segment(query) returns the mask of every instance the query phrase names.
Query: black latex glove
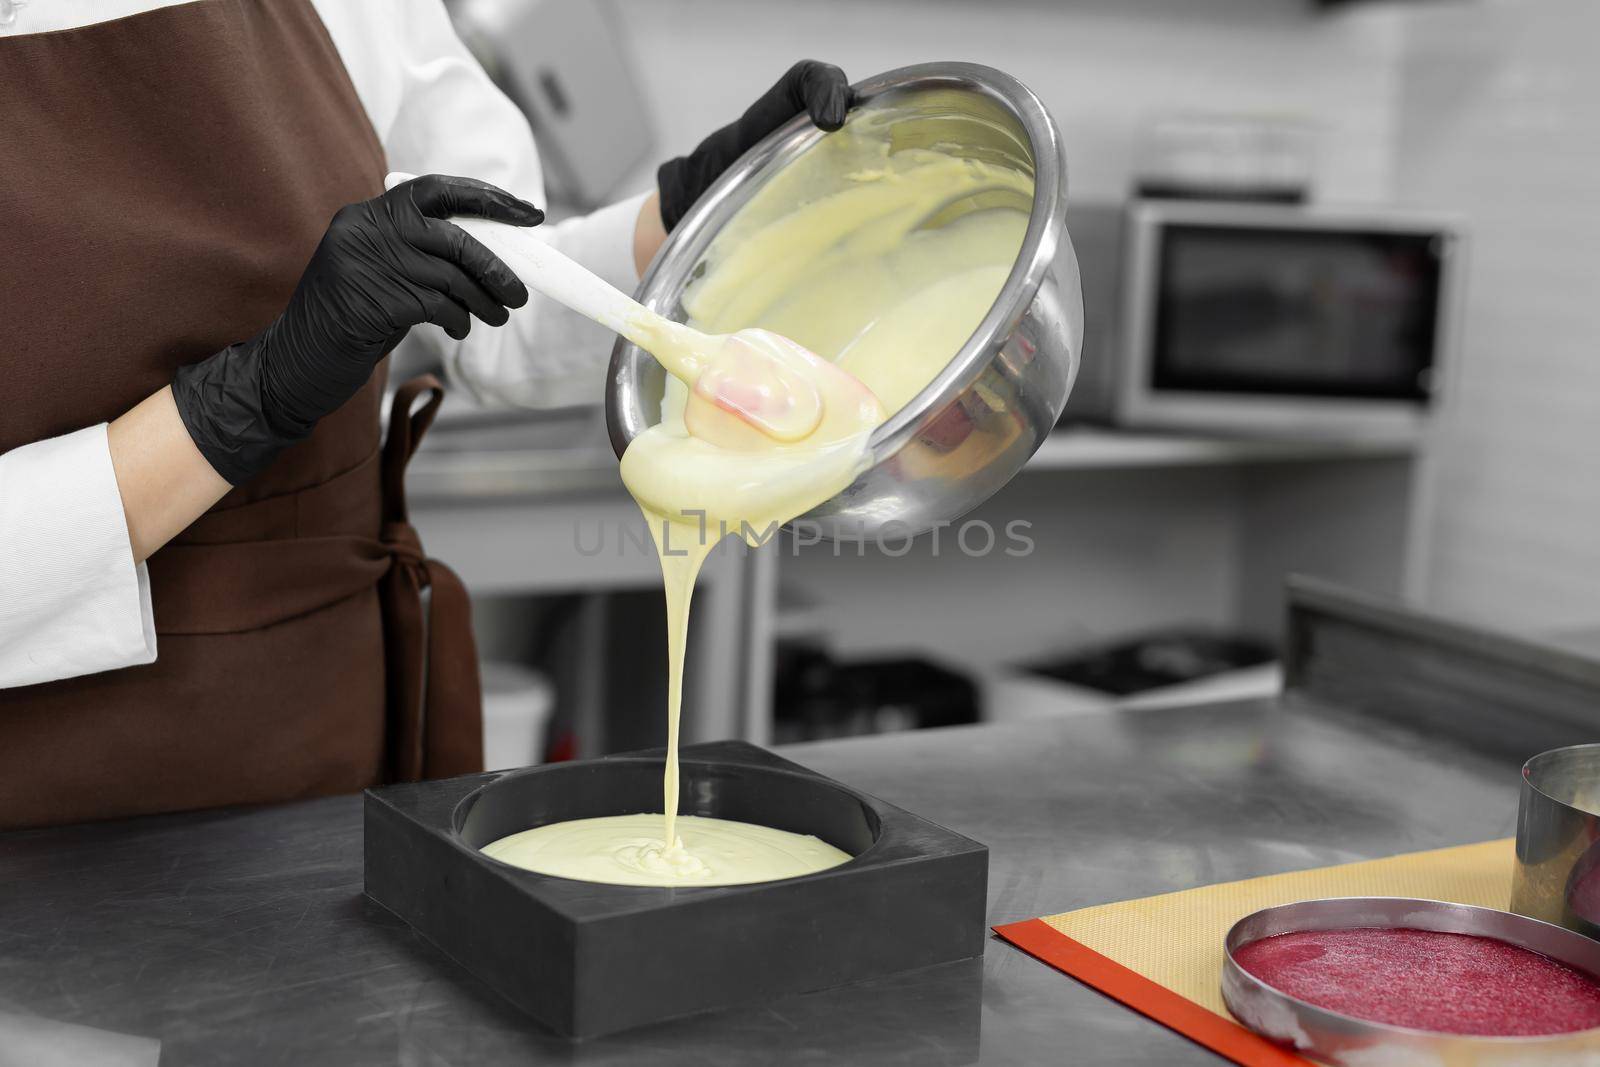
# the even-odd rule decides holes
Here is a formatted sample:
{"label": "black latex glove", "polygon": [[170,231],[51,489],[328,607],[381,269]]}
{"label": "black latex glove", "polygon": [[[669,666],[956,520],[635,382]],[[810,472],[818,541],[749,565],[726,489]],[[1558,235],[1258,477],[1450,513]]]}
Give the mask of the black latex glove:
{"label": "black latex glove", "polygon": [[718,130],[702,141],[690,155],[666,161],[658,170],[660,214],[666,229],[670,232],[694,203],[726,169],[753,146],[796,115],[805,112],[819,128],[830,132],[843,126],[852,97],[848,81],[839,67],[813,60],[799,61],[735,122]]}
{"label": "black latex glove", "polygon": [[417,324],[432,321],[457,340],[468,335],[473,315],[497,327],[528,300],[528,291],[512,270],[477,240],[443,219],[453,215],[474,216],[527,227],[544,221],[540,209],[492,185],[465,178],[429,174],[407,182],[374,199],[346,206],[336,213],[282,314],[261,332],[198,363],[178,368],[172,390],[185,426],[205,458],[230,483],[239,485],[264,469],[281,449],[307,437],[318,420],[339,408],[365,384],[377,363]]}

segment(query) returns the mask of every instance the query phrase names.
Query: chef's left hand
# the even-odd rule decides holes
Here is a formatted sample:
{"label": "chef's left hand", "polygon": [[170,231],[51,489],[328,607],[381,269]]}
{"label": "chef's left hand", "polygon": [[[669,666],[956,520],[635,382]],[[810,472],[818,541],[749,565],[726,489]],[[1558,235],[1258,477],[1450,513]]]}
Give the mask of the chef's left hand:
{"label": "chef's left hand", "polygon": [[847,78],[839,67],[813,60],[804,60],[796,64],[735,122],[712,133],[690,154],[667,161],[658,170],[660,216],[666,230],[670,232],[693,204],[729,166],[770,133],[804,111],[818,127],[826,131],[838,130],[844,123],[852,96]]}

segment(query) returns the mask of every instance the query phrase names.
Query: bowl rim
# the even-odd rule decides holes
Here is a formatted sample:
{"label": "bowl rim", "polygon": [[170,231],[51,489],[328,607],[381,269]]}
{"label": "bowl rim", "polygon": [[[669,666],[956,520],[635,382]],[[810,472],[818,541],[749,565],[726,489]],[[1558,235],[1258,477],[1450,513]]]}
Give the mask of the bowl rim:
{"label": "bowl rim", "polygon": [[[1250,922],[1279,911],[1310,906],[1333,909],[1354,904],[1406,904],[1425,910],[1448,910],[1509,919],[1518,925],[1525,924],[1558,932],[1559,936],[1594,944],[1589,938],[1558,925],[1501,909],[1423,898],[1388,896],[1347,896],[1309,899],[1261,908],[1244,916],[1231,925],[1224,939],[1223,991],[1225,1003],[1229,975],[1256,992],[1267,994],[1291,1006],[1295,1012],[1350,1032],[1401,1037],[1414,1041],[1484,1043],[1501,1049],[1600,1038],[1600,1027],[1536,1035],[1479,1035],[1420,1029],[1367,1019],[1324,1008],[1289,994],[1247,970],[1235,960],[1234,951],[1256,940],[1240,941],[1241,928]],[[1492,933],[1469,934],[1499,940],[1529,951],[1539,951]],[[1367,929],[1371,926],[1304,927],[1308,930]],[[1576,970],[1585,970],[1581,966],[1555,961]],[[1586,971],[1599,984],[1600,974]],[[1314,1046],[1296,1051],[1320,1052]],[[1239,1021],[1255,1032],[1240,1016]]]}
{"label": "bowl rim", "polygon": [[[871,434],[868,467],[893,456],[974,383],[986,368],[986,350],[1017,327],[1054,264],[1065,229],[1068,177],[1064,141],[1040,98],[1017,78],[986,65],[961,61],[934,61],[900,67],[854,83],[852,87],[856,108],[884,95],[943,88],[971,91],[1001,105],[1017,119],[1028,139],[1033,158],[1034,195],[1021,247],[999,294],[977,327],[937,376]],[[732,213],[717,221],[717,229],[708,233],[709,221],[738,190],[766,175],[774,162],[786,166],[825,135],[802,113],[775,130],[731,165],[691,207],[643,275],[635,294],[647,307],[666,313],[659,298],[649,298],[649,291],[659,278],[689,255],[683,250],[700,243],[701,249],[683,271],[691,271]],[[620,337],[614,345],[607,374],[606,421],[614,452],[620,458],[634,436],[645,428],[636,392],[630,391],[630,405],[622,404],[616,386],[634,344]],[[748,194],[733,211],[748,202]]]}

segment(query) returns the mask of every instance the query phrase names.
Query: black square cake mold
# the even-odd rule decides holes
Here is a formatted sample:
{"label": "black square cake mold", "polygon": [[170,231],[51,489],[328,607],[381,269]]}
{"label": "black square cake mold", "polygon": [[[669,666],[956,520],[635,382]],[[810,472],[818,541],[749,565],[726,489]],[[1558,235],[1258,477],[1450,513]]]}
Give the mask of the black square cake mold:
{"label": "black square cake mold", "polygon": [[510,1001],[561,1035],[582,1039],[691,1013],[755,1003],[980,955],[984,947],[988,849],[974,841],[745,742],[719,742],[688,747],[681,752],[681,813],[750,822],[818,837],[854,856],[836,868],[798,878],[739,886],[670,889],[605,885],[540,875],[485,857],[480,847],[503,836],[555,821],[660,810],[663,760],[660,750],[367,790],[364,799],[364,891]]}

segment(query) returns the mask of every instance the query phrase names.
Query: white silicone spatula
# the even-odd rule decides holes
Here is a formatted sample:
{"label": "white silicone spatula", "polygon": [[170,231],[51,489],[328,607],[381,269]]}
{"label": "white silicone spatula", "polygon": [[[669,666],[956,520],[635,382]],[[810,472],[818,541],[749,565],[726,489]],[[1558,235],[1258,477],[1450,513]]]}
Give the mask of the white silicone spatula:
{"label": "white silicone spatula", "polygon": [[[815,432],[824,420],[824,394],[843,398],[849,404],[878,402],[856,378],[788,339],[764,330],[748,329],[729,335],[711,335],[672,321],[642,305],[540,239],[530,229],[477,218],[456,217],[449,220],[476,238],[512,268],[527,286],[597,322],[650,352],[668,371],[691,387],[684,423],[693,435],[730,447],[750,447],[752,430],[776,442],[798,442]],[[391,173],[385,181],[389,189],[412,178],[411,174]]]}

